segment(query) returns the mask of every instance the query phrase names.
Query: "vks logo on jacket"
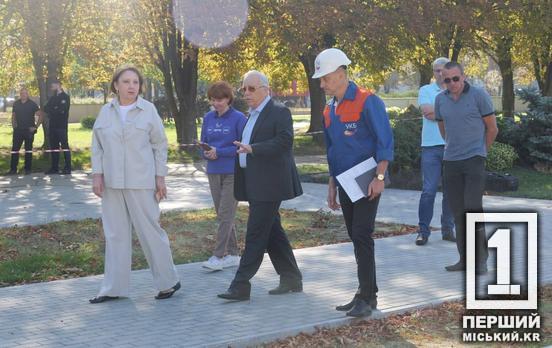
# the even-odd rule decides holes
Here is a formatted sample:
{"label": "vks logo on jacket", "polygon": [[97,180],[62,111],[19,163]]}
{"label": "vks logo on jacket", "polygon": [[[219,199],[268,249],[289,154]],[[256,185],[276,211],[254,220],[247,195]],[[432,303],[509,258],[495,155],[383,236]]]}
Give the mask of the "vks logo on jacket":
{"label": "vks logo on jacket", "polygon": [[345,123],[344,126],[345,128],[344,135],[348,136],[352,136],[356,133],[357,129],[357,123],[355,122],[353,123]]}

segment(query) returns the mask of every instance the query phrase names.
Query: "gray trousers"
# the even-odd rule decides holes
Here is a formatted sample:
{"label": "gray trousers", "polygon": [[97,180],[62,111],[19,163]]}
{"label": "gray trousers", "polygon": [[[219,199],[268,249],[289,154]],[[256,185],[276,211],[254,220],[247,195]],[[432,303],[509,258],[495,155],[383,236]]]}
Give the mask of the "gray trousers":
{"label": "gray trousers", "polygon": [[209,185],[217,215],[218,228],[216,246],[213,255],[220,258],[225,256],[226,254],[235,255],[239,253],[237,244],[236,229],[234,221],[238,202],[235,199],[233,194],[234,182],[234,174],[208,174]]}
{"label": "gray trousers", "polygon": [[169,289],[179,281],[173,261],[168,236],[159,223],[160,212],[158,204],[154,196],[154,190],[112,189],[106,187],[103,194],[102,203],[102,221],[106,243],[105,254],[105,263],[104,278],[98,296],[128,296],[129,290],[132,253],[132,229],[136,233],[152,273],[155,287],[160,291]]}

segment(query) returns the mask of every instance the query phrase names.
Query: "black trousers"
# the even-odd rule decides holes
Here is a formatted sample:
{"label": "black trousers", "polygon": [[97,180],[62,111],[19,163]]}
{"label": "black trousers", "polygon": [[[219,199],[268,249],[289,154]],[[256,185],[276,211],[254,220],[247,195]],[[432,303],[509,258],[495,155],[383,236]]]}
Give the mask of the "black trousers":
{"label": "black trousers", "polygon": [[24,167],[25,171],[30,171],[32,167],[32,152],[34,137],[34,133],[33,133],[26,129],[19,129],[15,128],[13,133],[12,144],[12,150],[10,168],[11,171],[17,171],[19,160],[19,152],[24,141],[25,144],[25,162]]}
{"label": "black trousers", "polygon": [[245,243],[245,249],[241,258],[240,264],[231,286],[239,291],[250,291],[250,284],[249,280],[256,274],[262,262],[265,250],[267,252],[276,271],[280,276],[280,283],[300,283],[302,280],[302,276],[299,270],[290,244],[286,234],[281,224],[279,209],[281,202],[267,202],[249,201],[249,215]]}
{"label": "black trousers", "polygon": [[343,189],[339,189],[339,199],[347,230],[354,247],[354,252],[357,264],[357,274],[359,282],[359,293],[356,295],[367,301],[375,298],[378,291],[376,280],[376,269],[375,262],[374,241],[372,237],[375,225],[375,220],[378,206],[381,195],[374,199],[363,198],[353,203]]}
{"label": "black trousers", "polygon": [[[68,134],[67,129],[63,128],[50,128],[50,150],[59,150],[63,151],[65,162],[64,170],[71,171],[71,154],[69,150],[68,139]],[[54,170],[59,170],[59,152],[51,152],[51,160],[52,158],[51,169]]]}
{"label": "black trousers", "polygon": [[[464,160],[454,161],[444,161],[444,176],[445,188],[448,194],[449,204],[455,219],[457,246],[460,257],[460,262],[466,262],[466,218],[465,213],[469,212],[478,213],[483,212],[482,200],[485,184],[486,177],[485,170],[485,158],[480,156],[475,156]],[[485,232],[484,225],[481,223],[476,226],[475,232],[476,252],[476,264],[486,263],[488,256],[487,240]]]}

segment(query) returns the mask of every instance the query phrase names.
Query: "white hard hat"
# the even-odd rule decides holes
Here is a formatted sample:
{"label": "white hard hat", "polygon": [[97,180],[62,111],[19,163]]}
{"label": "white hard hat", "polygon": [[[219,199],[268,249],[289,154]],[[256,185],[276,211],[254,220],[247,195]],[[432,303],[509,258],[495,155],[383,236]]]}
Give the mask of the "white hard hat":
{"label": "white hard hat", "polygon": [[319,53],[315,60],[315,72],[312,77],[314,79],[322,77],[337,70],[341,66],[347,66],[352,63],[348,58],[344,52],[336,48],[329,48]]}

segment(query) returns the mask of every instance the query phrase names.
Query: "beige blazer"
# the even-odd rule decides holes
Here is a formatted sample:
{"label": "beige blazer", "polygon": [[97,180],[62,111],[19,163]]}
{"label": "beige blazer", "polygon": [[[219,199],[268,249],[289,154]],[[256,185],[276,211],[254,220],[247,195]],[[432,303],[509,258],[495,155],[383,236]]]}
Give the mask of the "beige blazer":
{"label": "beige blazer", "polygon": [[119,113],[119,104],[116,98],[109,103],[103,106],[95,122],[93,129],[91,162],[93,174],[103,173],[105,186],[116,189],[155,189],[155,176],[166,176],[168,171],[167,166],[167,139],[162,122],[154,105],[138,96],[136,107],[128,111],[125,124],[123,124]]}

